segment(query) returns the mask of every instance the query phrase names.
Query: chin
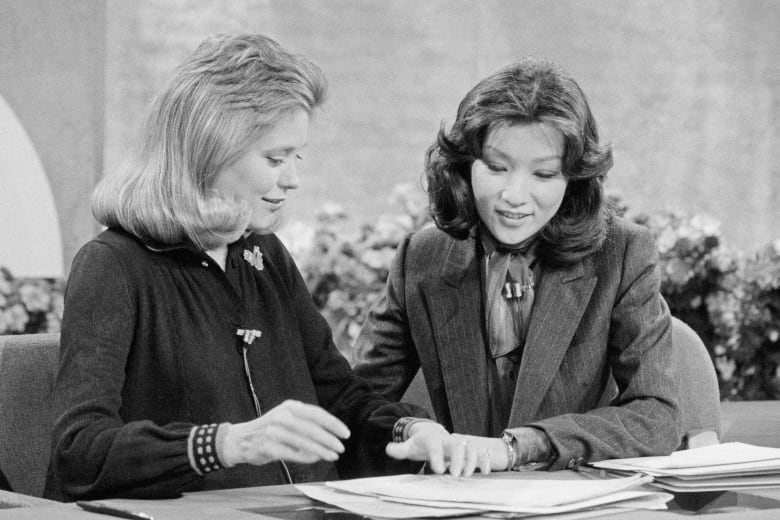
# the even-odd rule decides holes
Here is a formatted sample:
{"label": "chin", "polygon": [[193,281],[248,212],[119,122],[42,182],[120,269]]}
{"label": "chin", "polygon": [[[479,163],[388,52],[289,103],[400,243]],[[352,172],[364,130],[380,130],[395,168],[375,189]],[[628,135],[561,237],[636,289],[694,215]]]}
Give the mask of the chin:
{"label": "chin", "polygon": [[529,239],[534,233],[525,233],[523,234],[499,234],[496,238],[501,242],[509,246],[513,246],[525,241]]}
{"label": "chin", "polygon": [[249,224],[249,230],[257,234],[273,234],[279,227],[279,219],[272,215],[261,219],[252,219]]}
{"label": "chin", "polygon": [[259,218],[254,215],[250,222],[249,227],[254,233],[261,234],[268,234],[275,233],[289,221],[289,213],[285,207],[273,212],[265,212]]}
{"label": "chin", "polygon": [[504,230],[500,230],[493,235],[500,241],[506,244],[514,244],[522,241],[526,239],[530,234],[523,232],[517,232],[517,230],[509,231]]}

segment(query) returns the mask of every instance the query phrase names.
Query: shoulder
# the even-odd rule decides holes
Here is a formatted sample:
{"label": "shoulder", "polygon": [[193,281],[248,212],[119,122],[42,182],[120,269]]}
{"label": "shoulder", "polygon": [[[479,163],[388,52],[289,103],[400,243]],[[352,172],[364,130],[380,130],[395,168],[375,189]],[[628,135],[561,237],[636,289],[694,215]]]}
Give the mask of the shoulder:
{"label": "shoulder", "polygon": [[455,245],[458,241],[432,224],[410,234],[408,238],[408,250],[410,255],[423,257],[428,257],[431,255],[444,254],[451,246]]}
{"label": "shoulder", "polygon": [[76,257],[76,261],[83,259],[110,259],[113,261],[120,261],[124,262],[127,258],[135,259],[143,255],[146,249],[138,239],[122,230],[110,228],[105,230],[84,245],[79,251]]}
{"label": "shoulder", "polygon": [[584,264],[604,279],[621,280],[632,280],[642,273],[655,270],[659,262],[659,255],[652,232],[646,227],[615,216],[609,224],[606,238],[601,248],[584,259]]}
{"label": "shoulder", "polygon": [[95,237],[92,242],[104,244],[116,249],[120,249],[124,251],[144,250],[147,248],[143,245],[142,241],[133,235],[119,228],[110,228],[105,230]]}
{"label": "shoulder", "polygon": [[66,293],[66,306],[73,303],[73,298],[92,301],[96,298],[114,298],[119,299],[132,293],[130,287],[149,279],[143,266],[150,264],[146,259],[149,254],[141,242],[125,232],[110,229],[104,231],[84,245],[75,256],[68,277]]}
{"label": "shoulder", "polygon": [[646,227],[616,216],[612,218],[608,226],[607,235],[602,248],[598,253],[611,255],[620,254],[628,254],[638,250],[648,253],[656,253],[655,241],[651,231]]}
{"label": "shoulder", "polygon": [[650,229],[645,226],[632,222],[622,217],[615,216],[610,219],[608,226],[608,238],[613,237],[624,237],[627,239],[644,236],[652,236]]}

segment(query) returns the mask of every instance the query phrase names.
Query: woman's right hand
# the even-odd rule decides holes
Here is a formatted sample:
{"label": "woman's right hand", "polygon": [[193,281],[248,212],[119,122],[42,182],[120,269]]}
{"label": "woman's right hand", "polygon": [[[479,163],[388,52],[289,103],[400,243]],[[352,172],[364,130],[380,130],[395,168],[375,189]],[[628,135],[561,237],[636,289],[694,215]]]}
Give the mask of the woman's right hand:
{"label": "woman's right hand", "polygon": [[347,439],[350,435],[350,431],[344,423],[320,407],[288,399],[258,418],[247,422],[229,425],[225,437],[221,455],[225,464],[231,466],[240,463],[259,465],[278,460],[308,464],[321,460],[336,461],[344,449],[341,439]]}

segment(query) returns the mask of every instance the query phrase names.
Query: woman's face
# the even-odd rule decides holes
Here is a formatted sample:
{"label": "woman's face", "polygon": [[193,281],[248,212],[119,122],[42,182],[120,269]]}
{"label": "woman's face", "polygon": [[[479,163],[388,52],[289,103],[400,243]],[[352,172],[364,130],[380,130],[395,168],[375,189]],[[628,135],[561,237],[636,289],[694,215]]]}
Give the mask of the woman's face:
{"label": "woman's face", "polygon": [[310,121],[308,113],[301,109],[289,113],[262,135],[248,150],[233,163],[218,173],[214,185],[214,189],[224,194],[247,202],[252,212],[249,228],[260,233],[268,233],[274,231],[279,224],[281,216],[280,211],[287,197],[287,191],[298,187],[297,163],[301,159],[300,152],[307,142]]}
{"label": "woman's face", "polygon": [[471,167],[471,179],[476,208],[481,220],[497,240],[508,245],[516,245],[534,235],[552,219],[561,205],[568,181],[562,172],[563,138],[558,131],[542,123],[497,126],[489,131],[483,146],[483,157],[474,161]]}

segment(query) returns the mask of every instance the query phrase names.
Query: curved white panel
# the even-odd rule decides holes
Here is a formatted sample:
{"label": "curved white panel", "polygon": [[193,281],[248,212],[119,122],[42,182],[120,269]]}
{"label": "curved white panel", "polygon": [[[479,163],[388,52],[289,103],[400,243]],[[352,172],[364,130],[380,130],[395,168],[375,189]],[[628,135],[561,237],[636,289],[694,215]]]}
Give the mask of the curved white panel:
{"label": "curved white panel", "polygon": [[0,95],[0,265],[8,267],[14,277],[63,277],[63,254],[59,223],[49,182],[32,142],[11,108]]}

